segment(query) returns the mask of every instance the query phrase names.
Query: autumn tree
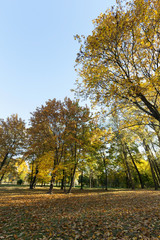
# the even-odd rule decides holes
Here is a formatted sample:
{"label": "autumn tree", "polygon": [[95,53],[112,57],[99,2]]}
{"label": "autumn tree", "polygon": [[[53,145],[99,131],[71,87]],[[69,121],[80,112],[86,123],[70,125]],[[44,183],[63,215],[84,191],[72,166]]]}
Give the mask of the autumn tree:
{"label": "autumn tree", "polygon": [[[78,83],[76,92],[82,95],[89,96],[93,103],[97,103],[104,104],[109,107],[113,104],[121,107],[134,106],[141,110],[144,114],[150,118],[160,122],[160,52],[160,4],[159,0],[134,0],[123,4],[126,2],[117,1],[117,5],[99,16],[94,22],[95,27],[91,35],[84,39],[77,57],[77,64],[79,64],[79,74],[83,81]],[[77,34],[76,38],[82,43],[84,37],[80,38]]]}
{"label": "autumn tree", "polygon": [[20,118],[18,118],[18,115],[11,115],[13,116],[7,118],[5,122],[5,120],[1,120],[0,125],[0,180],[2,181],[3,178],[6,173],[11,170],[12,167],[15,167],[16,159],[19,156],[23,154],[26,139],[25,122]]}
{"label": "autumn tree", "polygon": [[33,156],[35,161],[31,160],[31,174],[33,171],[35,175],[34,175],[33,179],[38,178],[38,176],[43,175],[40,169],[43,165],[47,167],[45,172],[50,171],[50,178],[51,176],[49,193],[53,192],[52,191],[55,180],[58,179],[58,175],[61,176],[63,175],[63,186],[67,174],[70,172],[70,187],[68,191],[70,192],[72,188],[78,164],[80,158],[84,157],[85,151],[88,145],[90,134],[91,136],[91,131],[89,123],[90,119],[90,113],[88,107],[81,107],[78,101],[73,101],[68,98],[64,98],[64,102],[58,101],[55,99],[47,101],[45,105],[43,105],[34,112],[33,113],[30,121],[31,125],[29,129],[30,138],[30,142],[28,150],[28,156]]}
{"label": "autumn tree", "polygon": [[67,192],[71,192],[74,183],[76,171],[80,162],[82,163],[88,150],[87,148],[89,148],[91,143],[90,139],[92,134],[92,118],[91,118],[89,109],[87,106],[83,107],[79,105],[79,101],[73,101],[69,100],[71,99],[65,98],[64,103],[64,112],[66,120],[65,126],[66,138],[66,143],[67,151],[69,151],[68,160],[70,164],[71,171],[70,186]]}
{"label": "autumn tree", "polygon": [[17,183],[21,184],[20,185],[24,182],[27,181],[28,169],[27,163],[23,160],[25,159],[19,159],[18,165],[17,163],[16,166],[16,171]]}
{"label": "autumn tree", "polygon": [[30,189],[32,189],[36,186],[37,178],[39,172],[41,168],[42,156],[44,155],[45,149],[45,144],[44,146],[45,139],[45,135],[43,127],[43,123],[41,119],[41,114],[40,110],[36,109],[38,110],[32,116],[30,120],[30,126],[27,130],[27,149],[24,155],[25,159],[28,163],[30,171],[29,175],[28,180],[30,183]]}
{"label": "autumn tree", "polygon": [[[103,179],[103,184],[101,185],[105,185],[105,189],[107,190],[108,186],[108,168],[110,161],[108,152],[109,150],[108,142],[109,143],[110,128],[107,128],[107,130],[103,127],[98,124],[97,124],[92,135],[91,142],[92,140],[92,147],[90,150],[89,155],[90,157],[87,163],[87,167],[90,169],[90,173],[89,177],[90,181],[90,188],[92,185],[92,177],[96,178],[95,177]],[[97,174],[93,174],[94,171]]]}
{"label": "autumn tree", "polygon": [[46,105],[42,105],[41,107],[36,109],[36,111],[32,113],[32,116],[30,120],[31,126],[29,130],[31,138],[31,142],[30,146],[31,154],[34,154],[34,162],[36,163],[36,167],[35,174],[40,173],[40,166],[44,167],[43,166],[42,162],[46,165],[45,161],[49,161],[48,167],[51,172],[51,176],[50,191],[52,191],[53,185],[55,179],[55,175],[57,170],[57,167],[62,159],[64,147],[64,142],[62,138],[63,134],[64,134],[63,111],[62,112],[63,107],[61,101],[57,101],[56,99],[46,101]]}

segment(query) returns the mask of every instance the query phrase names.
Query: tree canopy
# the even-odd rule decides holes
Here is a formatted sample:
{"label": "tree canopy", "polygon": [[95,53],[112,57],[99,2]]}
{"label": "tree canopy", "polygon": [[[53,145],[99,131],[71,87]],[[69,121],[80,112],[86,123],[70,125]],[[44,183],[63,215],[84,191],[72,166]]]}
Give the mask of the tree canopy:
{"label": "tree canopy", "polygon": [[134,105],[149,117],[160,122],[160,62],[160,2],[157,0],[134,0],[126,3],[118,1],[116,6],[102,14],[98,18],[94,20],[94,25],[95,27],[91,35],[85,38],[85,37],[76,36],[80,42],[82,42],[76,61],[79,67],[78,71],[82,81],[78,82],[77,92],[81,95],[89,96],[92,101],[96,103],[103,103],[108,106],[122,106]]}

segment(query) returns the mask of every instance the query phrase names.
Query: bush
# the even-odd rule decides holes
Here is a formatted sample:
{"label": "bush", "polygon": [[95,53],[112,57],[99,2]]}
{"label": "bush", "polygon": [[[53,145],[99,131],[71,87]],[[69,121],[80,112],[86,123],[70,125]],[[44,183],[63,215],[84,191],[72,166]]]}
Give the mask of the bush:
{"label": "bush", "polygon": [[17,181],[17,185],[22,185],[23,184],[23,180],[21,179],[20,179]]}

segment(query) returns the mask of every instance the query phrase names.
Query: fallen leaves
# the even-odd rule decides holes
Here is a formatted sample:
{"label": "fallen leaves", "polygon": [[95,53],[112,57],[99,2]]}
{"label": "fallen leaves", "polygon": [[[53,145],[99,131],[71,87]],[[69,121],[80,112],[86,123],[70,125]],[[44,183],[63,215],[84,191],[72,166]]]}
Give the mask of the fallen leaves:
{"label": "fallen leaves", "polygon": [[20,192],[14,189],[10,192],[9,188],[5,190],[1,188],[0,204],[1,208],[0,230],[1,234],[0,239],[26,239],[57,239],[78,239],[134,239],[159,239],[160,231],[160,218],[159,203],[160,191],[111,191],[107,192],[101,191],[85,191],[81,192],[76,191],[72,194],[68,195],[56,190],[54,195],[45,194],[46,190],[39,189],[35,191],[30,191],[22,188]]}

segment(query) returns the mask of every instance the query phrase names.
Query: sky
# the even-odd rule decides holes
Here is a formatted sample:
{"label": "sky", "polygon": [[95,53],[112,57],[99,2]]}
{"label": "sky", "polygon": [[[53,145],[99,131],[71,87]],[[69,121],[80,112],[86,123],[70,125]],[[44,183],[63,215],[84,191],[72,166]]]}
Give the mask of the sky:
{"label": "sky", "polygon": [[5,119],[13,114],[16,114],[27,122],[30,117],[30,113],[43,104],[49,99],[63,100],[66,96],[74,99],[74,94],[69,90],[75,87],[75,81],[77,78],[77,74],[74,69],[75,61],[80,45],[74,39],[74,35],[78,34],[88,36],[94,28],[92,22],[100,13],[104,13],[106,9],[115,4],[115,0],[27,0],[0,0],[0,88],[0,118]]}

